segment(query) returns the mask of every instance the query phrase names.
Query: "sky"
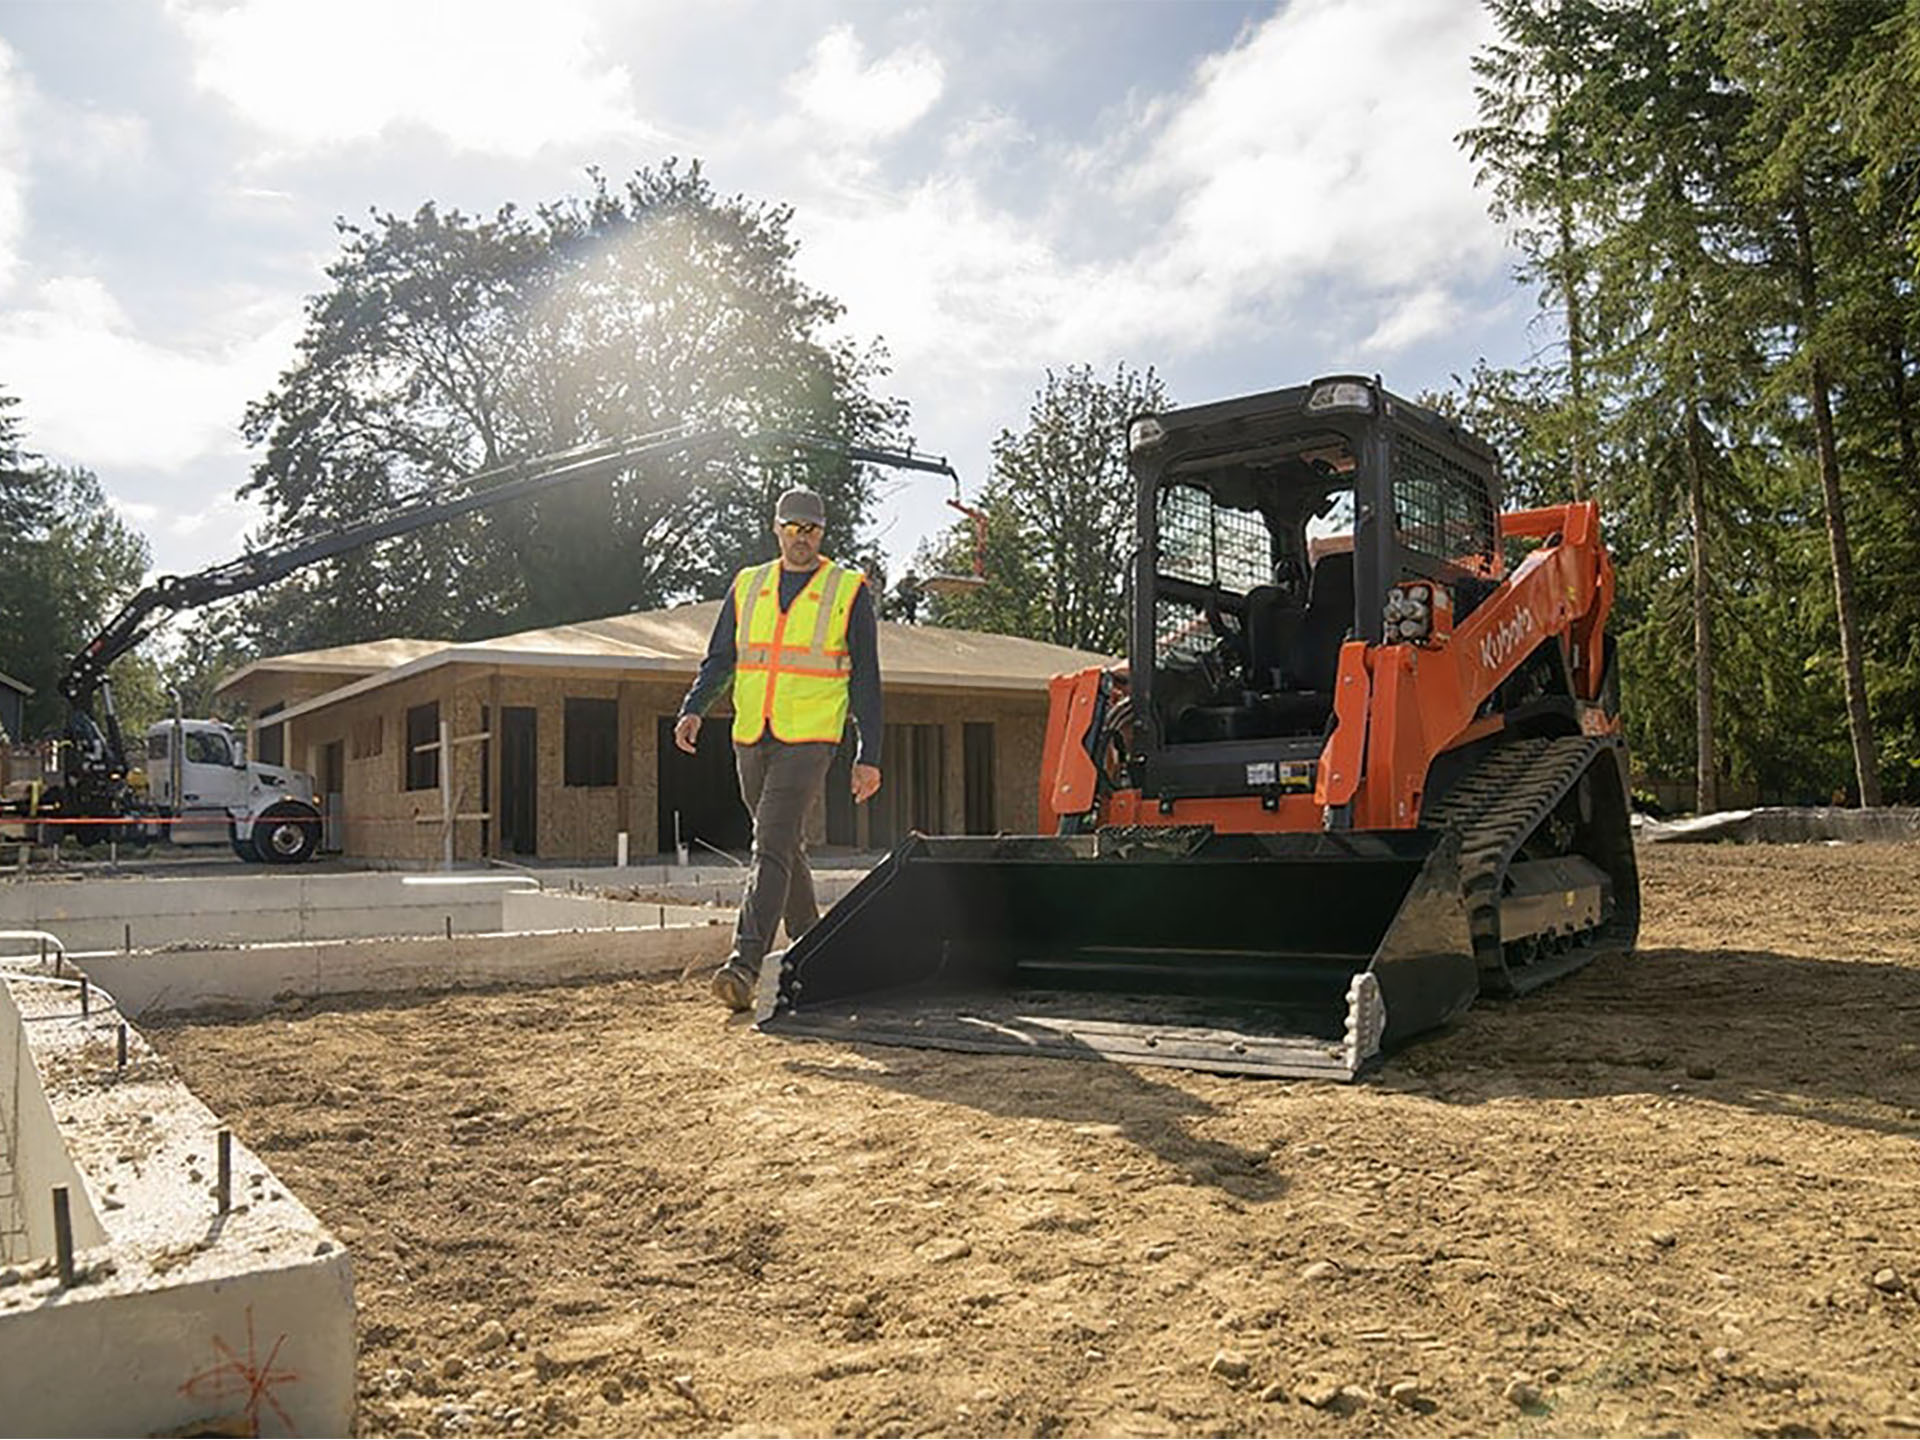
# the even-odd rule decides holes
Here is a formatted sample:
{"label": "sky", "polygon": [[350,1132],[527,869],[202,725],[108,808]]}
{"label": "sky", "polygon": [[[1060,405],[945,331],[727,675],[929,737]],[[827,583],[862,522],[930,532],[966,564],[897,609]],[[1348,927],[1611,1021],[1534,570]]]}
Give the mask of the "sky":
{"label": "sky", "polygon": [[[969,500],[986,481],[994,436],[1020,426],[1049,367],[1154,367],[1181,405],[1269,389],[1344,370],[1379,374],[1401,394],[1442,387],[1482,359],[1516,364],[1534,350],[1533,306],[1455,136],[1474,121],[1470,58],[1493,32],[1476,0],[1127,0],[888,4],[873,0],[539,0],[0,0],[0,391],[15,395],[30,450],[95,472],[123,517],[149,539],[156,573],[187,573],[236,555],[261,513],[236,495],[254,460],[238,433],[242,413],[293,360],[306,298],[324,290],[339,218],[411,212],[425,201],[478,214],[586,193],[590,168],[617,178],[673,156],[700,160],[717,191],[791,205],[800,277],[843,302],[845,336],[884,344],[919,447],[952,457]],[[947,520],[951,483],[929,476],[889,482],[875,529],[897,570]]]}

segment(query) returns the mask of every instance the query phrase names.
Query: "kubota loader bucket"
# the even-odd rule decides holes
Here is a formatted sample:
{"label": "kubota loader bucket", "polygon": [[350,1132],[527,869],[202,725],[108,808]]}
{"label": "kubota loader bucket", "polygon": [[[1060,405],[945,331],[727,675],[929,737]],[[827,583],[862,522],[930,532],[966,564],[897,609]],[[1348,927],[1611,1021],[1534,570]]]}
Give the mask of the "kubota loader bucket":
{"label": "kubota loader bucket", "polygon": [[887,1044],[1112,1059],[1236,1073],[1353,1078],[1384,1048],[1445,1022],[1472,1003],[1478,982],[1459,879],[1458,837],[1445,831],[1224,835],[1198,828],[1140,828],[1066,837],[909,839],[781,956],[778,984],[762,1029]]}

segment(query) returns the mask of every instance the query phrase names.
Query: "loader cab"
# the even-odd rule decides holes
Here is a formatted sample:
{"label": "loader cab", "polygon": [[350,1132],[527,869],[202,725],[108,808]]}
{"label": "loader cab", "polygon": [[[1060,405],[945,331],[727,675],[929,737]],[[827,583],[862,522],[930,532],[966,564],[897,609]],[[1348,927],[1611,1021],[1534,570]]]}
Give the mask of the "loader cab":
{"label": "loader cab", "polygon": [[1156,798],[1296,794],[1313,789],[1313,766],[1331,732],[1341,648],[1348,640],[1390,644],[1384,612],[1390,586],[1420,579],[1443,582],[1470,607],[1491,590],[1499,573],[1497,467],[1492,451],[1439,415],[1393,396],[1372,379],[1339,375],[1294,388],[1135,420],[1128,431],[1139,516],[1130,671],[1135,735],[1128,765],[1132,782]]}

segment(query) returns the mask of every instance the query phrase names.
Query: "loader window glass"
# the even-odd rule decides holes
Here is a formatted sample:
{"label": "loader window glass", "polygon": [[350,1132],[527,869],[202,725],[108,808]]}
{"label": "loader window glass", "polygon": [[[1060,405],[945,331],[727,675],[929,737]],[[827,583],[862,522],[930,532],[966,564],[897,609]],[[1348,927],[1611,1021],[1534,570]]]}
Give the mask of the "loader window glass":
{"label": "loader window glass", "polygon": [[1265,520],[1259,512],[1218,505],[1210,491],[1197,485],[1175,484],[1161,491],[1158,521],[1160,575],[1241,594],[1270,579],[1273,543]]}
{"label": "loader window glass", "polygon": [[1315,544],[1339,536],[1351,537],[1355,526],[1354,492],[1349,488],[1329,493],[1325,499],[1325,514],[1310,514],[1305,523],[1304,532],[1311,551],[1318,548]]}
{"label": "loader window glass", "polygon": [[1496,519],[1485,479],[1405,435],[1394,437],[1391,465],[1391,482],[1397,529],[1401,544],[1421,554],[1439,559],[1492,558],[1495,552]]}
{"label": "loader window glass", "polygon": [[[1271,579],[1273,564],[1273,540],[1262,513],[1220,503],[1211,489],[1196,484],[1175,483],[1160,490],[1156,527],[1158,539],[1157,569],[1160,576],[1217,597],[1239,597]],[[1193,592],[1173,593],[1162,589],[1155,602],[1156,664],[1194,664],[1220,647],[1221,610]]]}

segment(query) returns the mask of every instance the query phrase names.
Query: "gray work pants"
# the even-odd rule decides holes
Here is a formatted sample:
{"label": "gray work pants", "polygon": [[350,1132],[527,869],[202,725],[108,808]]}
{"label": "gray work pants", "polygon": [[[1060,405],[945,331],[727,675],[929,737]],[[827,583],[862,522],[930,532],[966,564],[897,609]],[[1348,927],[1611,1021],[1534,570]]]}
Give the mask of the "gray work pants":
{"label": "gray work pants", "polygon": [[777,926],[784,918],[789,944],[816,923],[818,911],[805,841],[808,818],[823,793],[824,780],[838,748],[833,743],[784,743],[767,736],[754,745],[734,744],[741,794],[753,820],[752,862],[736,927],[734,953],[739,961],[757,972],[772,944]]}

